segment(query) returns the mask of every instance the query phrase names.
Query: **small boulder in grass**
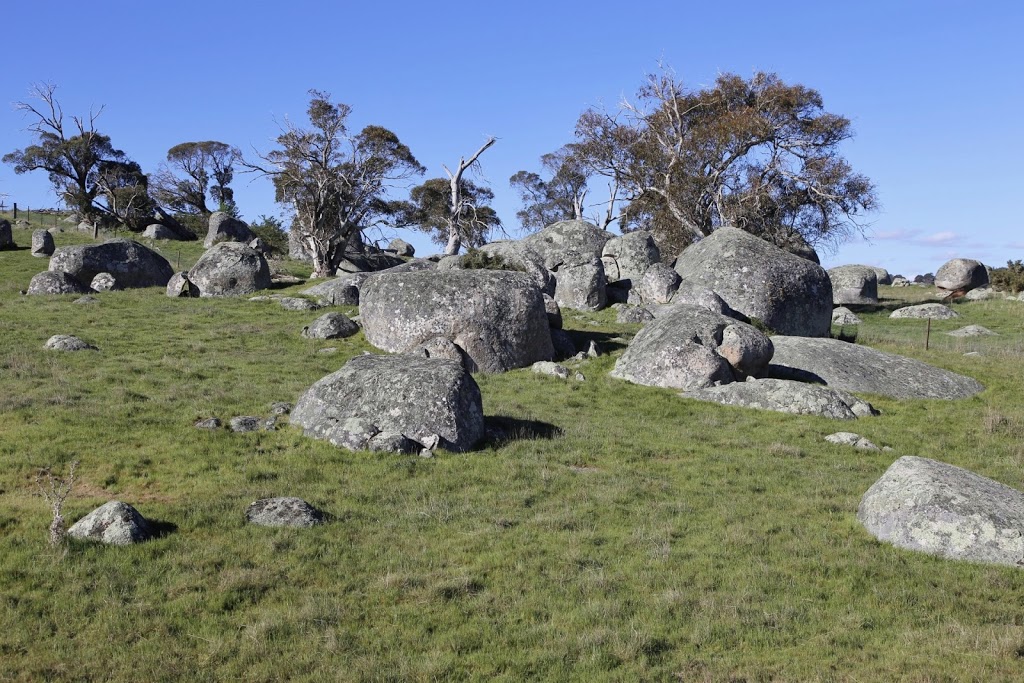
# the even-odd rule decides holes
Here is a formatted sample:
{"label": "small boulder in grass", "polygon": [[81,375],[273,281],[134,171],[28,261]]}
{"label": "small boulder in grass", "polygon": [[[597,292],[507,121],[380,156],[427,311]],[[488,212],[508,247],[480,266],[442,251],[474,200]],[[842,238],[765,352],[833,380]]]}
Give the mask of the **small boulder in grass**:
{"label": "small boulder in grass", "polygon": [[68,529],[68,535],[74,538],[100,542],[113,545],[128,545],[149,539],[153,535],[150,523],[132,506],[117,500],[106,503],[91,512]]}
{"label": "small boulder in grass", "polygon": [[245,513],[246,521],[257,526],[306,528],[322,524],[326,521],[326,515],[320,510],[314,507],[307,502],[297,497],[279,497],[257,500],[249,505]]}
{"label": "small boulder in grass", "polygon": [[74,352],[72,351],[98,350],[98,348],[73,335],[54,335],[45,343],[44,348],[51,350],[63,351]]}
{"label": "small boulder in grass", "polygon": [[302,336],[311,339],[333,339],[350,337],[359,331],[359,326],[342,313],[332,312],[321,316],[302,329]]}
{"label": "small boulder in grass", "polygon": [[200,429],[214,430],[219,429],[222,425],[221,420],[215,417],[201,419],[194,423],[193,427]]}
{"label": "small boulder in grass", "polygon": [[261,429],[262,422],[261,418],[254,416],[239,416],[231,418],[229,422],[229,427],[232,432],[243,433],[258,431]]}
{"label": "small boulder in grass", "polygon": [[833,444],[849,446],[865,450],[881,450],[875,444],[855,433],[845,432],[836,432],[825,437],[825,441]]}

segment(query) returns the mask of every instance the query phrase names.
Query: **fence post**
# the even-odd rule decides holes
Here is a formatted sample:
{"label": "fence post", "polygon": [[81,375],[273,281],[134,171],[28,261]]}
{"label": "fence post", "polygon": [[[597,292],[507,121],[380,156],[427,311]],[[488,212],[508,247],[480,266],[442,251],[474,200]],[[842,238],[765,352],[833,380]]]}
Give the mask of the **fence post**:
{"label": "fence post", "polygon": [[925,350],[927,351],[929,348],[930,336],[931,318],[928,318],[927,321],[926,333],[926,337]]}
{"label": "fence post", "polygon": [[17,219],[18,213],[18,207],[16,202],[14,202],[13,205],[13,218],[16,222]]}

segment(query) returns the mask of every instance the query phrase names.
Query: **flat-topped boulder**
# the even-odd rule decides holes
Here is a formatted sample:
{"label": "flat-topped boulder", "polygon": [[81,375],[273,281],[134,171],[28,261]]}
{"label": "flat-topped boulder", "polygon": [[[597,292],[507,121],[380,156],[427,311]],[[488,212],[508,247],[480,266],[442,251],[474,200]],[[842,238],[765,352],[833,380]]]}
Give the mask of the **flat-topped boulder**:
{"label": "flat-topped boulder", "polygon": [[229,241],[216,244],[205,252],[187,273],[187,277],[198,289],[201,297],[241,296],[268,288],[272,285],[269,266],[263,255],[242,243]]}
{"label": "flat-topped boulder", "polygon": [[961,291],[965,292],[985,285],[989,283],[989,278],[987,270],[981,262],[973,259],[955,258],[944,263],[935,274],[935,286],[941,289],[949,291]]}
{"label": "flat-topped boulder", "polygon": [[836,389],[882,395],[900,399],[958,399],[973,396],[985,388],[974,379],[909,358],[867,347],[838,340],[784,336],[773,336],[774,355],[768,369],[768,376],[776,378],[821,383]]}
{"label": "flat-topped boulder", "polygon": [[684,397],[727,405],[794,414],[819,416],[832,419],[849,420],[878,414],[870,404],[847,392],[823,386],[788,380],[772,379],[750,379],[745,381],[691,390],[680,394]]}
{"label": "flat-topped boulder", "polygon": [[382,433],[400,434],[430,449],[440,444],[449,450],[464,451],[473,447],[485,434],[481,397],[477,384],[458,361],[409,355],[394,356],[364,355],[352,359],[339,370],[314,383],[297,401],[289,422],[304,429],[307,436],[328,441],[338,446],[355,450],[368,447],[370,440]]}
{"label": "flat-topped boulder", "polygon": [[551,360],[554,354],[549,325],[542,294],[530,277],[522,272],[483,270],[452,270],[379,274],[367,279],[361,290],[360,320],[368,341],[376,347],[389,352],[402,353],[433,337],[445,337],[465,352],[472,371],[501,372],[530,365],[539,360]]}
{"label": "flat-topped boulder", "polygon": [[1019,567],[1024,566],[1024,494],[1020,491],[962,468],[926,458],[905,456],[895,461],[864,495],[857,511],[857,519],[876,538],[899,547],[951,559],[990,563]]}
{"label": "flat-topped boulder", "polygon": [[827,270],[832,286],[834,304],[853,304],[858,305],[878,303],[877,280],[877,274],[874,268],[860,265],[844,265]]}
{"label": "flat-topped boulder", "polygon": [[323,512],[302,499],[295,497],[279,497],[256,500],[246,508],[245,517],[248,523],[259,526],[276,527],[307,528],[323,524],[326,520],[326,516]]}
{"label": "flat-topped boulder", "polygon": [[663,315],[648,323],[637,334],[617,362],[611,376],[638,384],[688,390],[732,382],[762,372],[772,357],[772,344],[766,336],[752,326],[697,306],[681,304],[670,306]]}
{"label": "flat-topped boulder", "polygon": [[959,314],[943,304],[935,303],[925,303],[901,308],[894,311],[890,314],[890,318],[895,319],[926,319],[945,320],[959,317]]}
{"label": "flat-topped boulder", "polygon": [[90,282],[100,273],[109,273],[114,277],[121,288],[165,287],[174,273],[170,263],[162,256],[135,241],[126,239],[113,239],[101,244],[89,244],[59,247],[55,250],[49,262],[49,271],[68,273],[83,283]]}
{"label": "flat-topped boulder", "polygon": [[599,229],[591,223],[581,220],[567,220],[554,223],[524,238],[521,243],[542,256],[546,269],[557,272],[563,266],[574,266],[600,260],[605,244],[616,236],[611,233]]}
{"label": "flat-topped boulder", "polygon": [[500,257],[504,263],[512,269],[519,270],[529,275],[545,295],[553,295],[555,291],[555,279],[553,274],[545,265],[545,257],[523,242],[517,241],[499,241],[482,245],[479,250],[487,255]]}
{"label": "flat-topped boulder", "polygon": [[825,270],[811,261],[794,255],[742,230],[723,226],[685,249],[677,259],[675,269],[681,278],[680,288],[689,285],[711,289],[721,297],[731,308],[749,318],[756,318],[773,331],[782,334],[815,337],[827,336],[830,330],[833,299],[831,282]]}

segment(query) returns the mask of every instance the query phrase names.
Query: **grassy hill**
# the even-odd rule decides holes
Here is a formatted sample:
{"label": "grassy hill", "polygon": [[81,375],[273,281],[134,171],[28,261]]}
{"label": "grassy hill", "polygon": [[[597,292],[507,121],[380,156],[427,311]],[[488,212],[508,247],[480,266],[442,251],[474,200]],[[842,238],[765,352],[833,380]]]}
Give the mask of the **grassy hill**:
{"label": "grassy hill", "polygon": [[[193,429],[197,418],[269,414],[271,402],[293,401],[312,383],[370,347],[361,336],[330,342],[302,339],[298,332],[319,314],[285,311],[273,302],[168,299],[160,289],[99,294],[96,304],[73,304],[75,297],[21,297],[32,275],[47,267],[25,248],[0,255],[0,680],[224,681],[327,680],[656,680],[711,681],[1019,680],[1024,674],[1024,570],[946,561],[880,544],[854,518],[861,495],[900,454],[935,457],[1024,490],[1024,302],[1002,300],[955,304],[959,320],[932,323],[930,350],[924,351],[925,321],[888,319],[888,308],[934,295],[934,290],[882,288],[883,307],[863,317],[857,340],[975,377],[988,389],[965,401],[898,401],[867,395],[882,415],[850,423],[704,404],[607,377],[617,355],[638,327],[614,324],[614,311],[564,316],[577,341],[593,339],[612,353],[577,365],[586,382],[563,381],[522,370],[478,378],[489,423],[511,437],[467,454],[440,453],[434,458],[346,452],[292,429],[245,434]],[[80,478],[64,512],[70,522],[110,499],[124,500],[171,531],[159,539],[126,548],[72,542],[65,555],[46,545],[50,514],[32,482],[40,466],[61,470],[80,459]],[[256,528],[243,523],[244,508],[259,497],[301,496],[334,516],[331,524],[304,530]],[[64,354],[43,351],[45,339],[59,333],[79,335],[101,351]],[[825,443],[825,434],[854,430],[893,453],[860,451]],[[160,245],[165,257],[185,269],[200,255],[201,244]],[[963,341],[942,333],[974,322],[1000,335]],[[57,245],[89,241],[85,234],[57,233]],[[15,229],[15,242],[27,247],[31,233]]]}

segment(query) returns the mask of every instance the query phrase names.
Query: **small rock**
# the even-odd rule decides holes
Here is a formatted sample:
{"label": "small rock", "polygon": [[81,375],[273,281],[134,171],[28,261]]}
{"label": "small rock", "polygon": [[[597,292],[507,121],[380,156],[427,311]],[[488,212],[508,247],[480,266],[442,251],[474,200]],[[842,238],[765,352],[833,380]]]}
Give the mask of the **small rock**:
{"label": "small rock", "polygon": [[250,504],[245,512],[245,518],[249,523],[260,526],[273,527],[289,527],[306,528],[322,524],[326,521],[324,513],[300,498],[292,497],[279,497],[257,500]]}
{"label": "small rock", "polygon": [[587,356],[591,358],[596,358],[602,355],[598,348],[596,343],[591,339],[587,352]]}
{"label": "small rock", "polygon": [[948,307],[944,305],[936,303],[927,303],[901,308],[893,311],[889,318],[896,319],[929,319],[943,320],[959,317],[959,314]]}
{"label": "small rock", "polygon": [[624,306],[617,311],[616,322],[622,324],[642,324],[650,321],[654,319],[654,315],[648,310],[641,306]]}
{"label": "small rock", "polygon": [[273,415],[281,416],[289,414],[293,406],[288,402],[276,402],[271,404],[270,408]]}
{"label": "small rock", "polygon": [[359,326],[343,314],[336,312],[332,312],[323,315],[302,329],[302,336],[311,339],[333,339],[350,337],[359,331]]}
{"label": "small rock", "polygon": [[116,279],[111,273],[105,272],[100,272],[91,280],[90,288],[98,292],[111,291],[121,290],[121,288]]}
{"label": "small rock", "polygon": [[586,381],[586,377],[581,373],[577,371],[576,373],[575,371],[574,379],[577,381],[582,382]]}
{"label": "small rock", "polygon": [[296,297],[280,297],[277,300],[281,307],[290,311],[310,311],[320,309],[319,305],[307,299]]}
{"label": "small rock", "polygon": [[870,450],[880,450],[875,444],[857,434],[848,432],[836,432],[825,437],[825,441],[838,445],[850,446],[861,449]]}
{"label": "small rock", "polygon": [[539,361],[531,365],[531,370],[536,373],[548,375],[557,377],[561,379],[566,379],[569,375],[569,370],[565,367],[556,363],[548,361]]}
{"label": "small rock", "polygon": [[841,306],[834,309],[832,315],[832,324],[840,326],[849,325],[859,325],[863,322],[848,308]]}
{"label": "small rock", "polygon": [[221,421],[215,417],[201,419],[194,423],[195,428],[211,430],[219,429],[222,425]]}
{"label": "small rock", "polygon": [[996,333],[980,325],[969,325],[962,328],[946,333],[950,336],[958,337],[979,336],[998,336]]}
{"label": "small rock", "polygon": [[54,335],[45,343],[44,348],[51,350],[66,351],[98,350],[96,346],[91,345],[79,338],[71,335]]}
{"label": "small rock", "polygon": [[323,354],[333,354],[338,351],[338,347],[326,347],[319,350],[318,353]]}
{"label": "small rock", "polygon": [[113,545],[127,545],[147,540],[152,534],[148,521],[131,505],[115,500],[107,503],[94,510],[73,525],[68,530],[68,535],[75,538],[100,542]]}
{"label": "small rock", "polygon": [[244,433],[258,431],[261,425],[261,418],[254,416],[237,416],[230,419],[229,424],[231,431],[238,433]]}
{"label": "small rock", "polygon": [[99,301],[96,297],[89,295],[85,295],[73,301],[72,303],[79,304],[92,304],[99,303]]}

